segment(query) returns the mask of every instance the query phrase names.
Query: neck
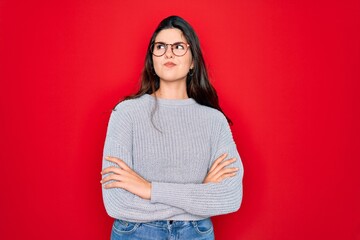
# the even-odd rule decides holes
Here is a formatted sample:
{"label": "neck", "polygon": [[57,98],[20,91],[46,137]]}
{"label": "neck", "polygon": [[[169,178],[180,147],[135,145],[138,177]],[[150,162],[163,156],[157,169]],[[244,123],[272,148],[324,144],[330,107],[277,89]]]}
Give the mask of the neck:
{"label": "neck", "polygon": [[160,81],[160,86],[158,90],[154,93],[152,94],[153,96],[156,95],[156,97],[166,99],[185,99],[189,98],[187,94],[186,87],[186,79],[185,81],[181,81],[171,82]]}

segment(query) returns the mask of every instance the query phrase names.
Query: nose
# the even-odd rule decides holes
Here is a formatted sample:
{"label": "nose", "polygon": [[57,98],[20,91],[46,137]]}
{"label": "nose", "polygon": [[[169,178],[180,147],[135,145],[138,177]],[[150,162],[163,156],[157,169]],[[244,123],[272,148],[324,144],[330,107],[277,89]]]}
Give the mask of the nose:
{"label": "nose", "polygon": [[172,50],[172,46],[169,44],[168,43],[165,53],[165,57],[168,58],[172,58],[174,56]]}

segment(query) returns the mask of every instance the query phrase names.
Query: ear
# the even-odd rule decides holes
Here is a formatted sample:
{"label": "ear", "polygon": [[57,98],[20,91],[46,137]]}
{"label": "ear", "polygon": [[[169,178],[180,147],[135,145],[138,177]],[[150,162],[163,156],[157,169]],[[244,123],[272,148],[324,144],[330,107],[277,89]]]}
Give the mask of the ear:
{"label": "ear", "polygon": [[192,58],[192,62],[190,66],[190,69],[194,69],[194,62]]}

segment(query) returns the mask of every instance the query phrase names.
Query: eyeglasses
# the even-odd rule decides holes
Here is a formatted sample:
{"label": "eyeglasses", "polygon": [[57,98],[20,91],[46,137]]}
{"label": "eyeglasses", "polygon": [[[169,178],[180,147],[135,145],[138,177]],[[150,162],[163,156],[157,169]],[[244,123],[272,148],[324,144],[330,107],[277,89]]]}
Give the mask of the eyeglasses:
{"label": "eyeglasses", "polygon": [[162,42],[156,42],[152,44],[151,43],[150,49],[151,53],[155,56],[158,57],[162,56],[166,53],[168,46],[169,45],[171,46],[172,53],[176,56],[180,56],[178,57],[185,55],[188,50],[190,46],[189,44],[182,42],[177,42],[172,44],[167,44]]}

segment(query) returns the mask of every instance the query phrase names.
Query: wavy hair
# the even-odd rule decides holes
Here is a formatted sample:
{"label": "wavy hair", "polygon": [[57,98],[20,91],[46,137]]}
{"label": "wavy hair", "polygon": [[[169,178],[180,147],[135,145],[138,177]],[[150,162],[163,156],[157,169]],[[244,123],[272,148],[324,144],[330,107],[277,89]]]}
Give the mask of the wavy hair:
{"label": "wavy hair", "polygon": [[[151,50],[151,46],[155,41],[155,39],[159,32],[165,29],[170,29],[175,28],[181,30],[189,44],[193,59],[194,65],[193,71],[189,71],[186,81],[186,86],[188,97],[192,98],[199,104],[214,108],[222,112],[226,117],[228,122],[232,125],[232,121],[226,116],[219,105],[218,97],[215,89],[210,83],[205,63],[200,46],[199,40],[195,32],[189,23],[188,23],[182,18],[178,16],[169,16],[161,21],[154,32],[150,40],[145,59],[145,64],[141,76],[141,85],[139,90],[133,95],[126,96],[123,100],[134,99],[140,97],[145,94],[151,94],[158,90],[160,86],[160,78],[155,74],[154,70]],[[156,109],[156,105],[152,113],[152,117]]]}

